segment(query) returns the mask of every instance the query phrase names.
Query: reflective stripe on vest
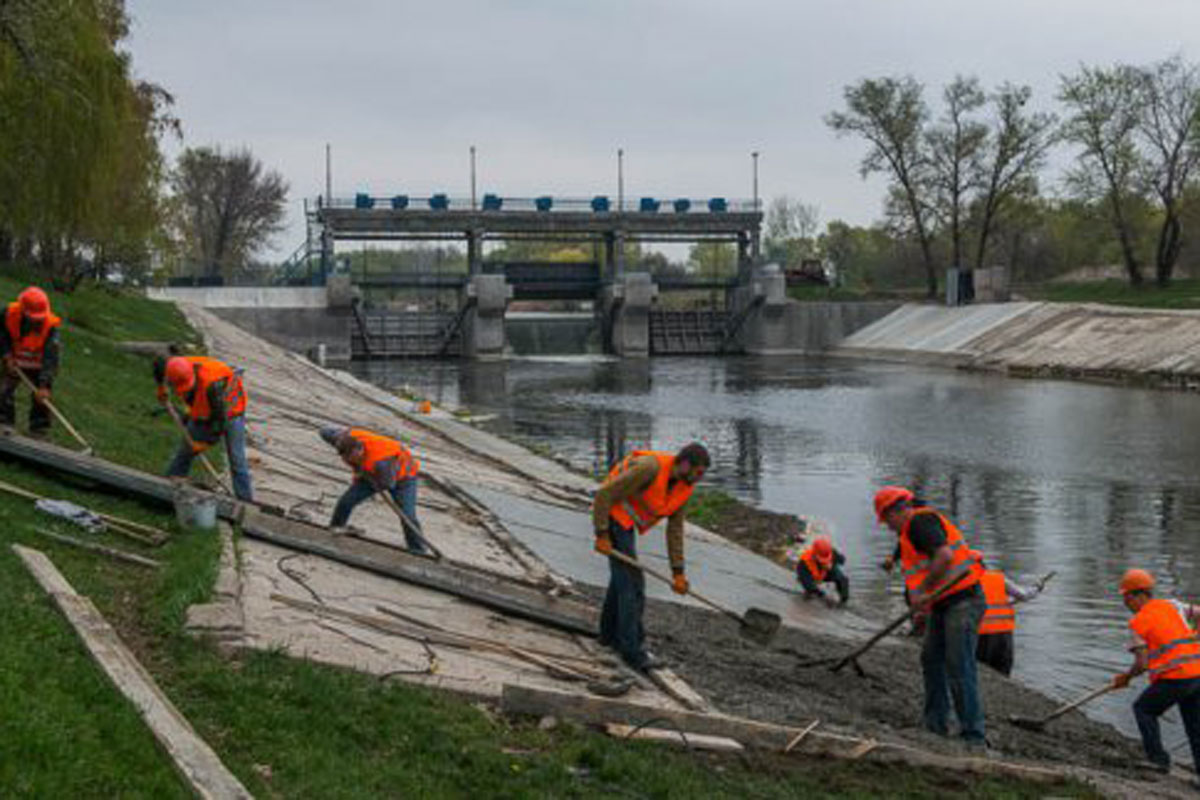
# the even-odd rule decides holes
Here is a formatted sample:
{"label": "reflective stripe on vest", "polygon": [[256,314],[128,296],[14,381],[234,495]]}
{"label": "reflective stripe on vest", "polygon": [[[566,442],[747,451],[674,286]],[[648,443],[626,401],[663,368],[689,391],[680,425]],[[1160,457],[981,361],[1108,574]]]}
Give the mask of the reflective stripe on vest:
{"label": "reflective stripe on vest", "polygon": [[[966,577],[959,580],[951,587],[943,597],[951,596],[974,586],[978,583],[982,570],[978,563],[969,557],[969,548],[959,529],[947,518],[932,508],[923,507],[914,509],[913,517],[906,523],[899,536],[901,556],[901,565],[905,578],[906,587],[911,591],[919,590],[927,579],[930,559],[913,546],[908,534],[912,521],[921,515],[927,514],[934,515],[939,520],[946,535],[946,544],[950,549],[952,557],[947,574],[959,572],[962,565],[967,565],[968,573]],[[936,593],[938,587],[933,587],[930,593]]]}
{"label": "reflective stripe on vest", "polygon": [[17,366],[23,369],[38,370],[42,367],[46,342],[52,330],[58,328],[62,319],[50,313],[41,326],[33,327],[22,337],[21,332],[21,324],[24,316],[20,302],[8,303],[5,318],[5,324],[12,346],[12,353]]}
{"label": "reflective stripe on vest", "polygon": [[986,610],[978,631],[980,635],[1007,633],[1015,631],[1015,608],[1008,600],[1008,595],[1003,574],[995,570],[986,570],[980,578],[980,582],[985,594]]}
{"label": "reflective stripe on vest", "polygon": [[1129,626],[1147,646],[1147,665],[1151,682],[1163,679],[1186,679],[1200,677],[1200,639],[1171,601],[1151,598],[1129,622]]}
{"label": "reflective stripe on vest", "polygon": [[631,453],[609,471],[608,480],[612,479],[629,469],[637,459],[647,456],[653,456],[659,465],[655,480],[638,495],[613,504],[609,516],[624,528],[637,528],[640,533],[645,533],[662,519],[670,516],[684,506],[693,493],[694,487],[682,480],[671,482],[675,459],[673,454],[663,452],[638,450]]}

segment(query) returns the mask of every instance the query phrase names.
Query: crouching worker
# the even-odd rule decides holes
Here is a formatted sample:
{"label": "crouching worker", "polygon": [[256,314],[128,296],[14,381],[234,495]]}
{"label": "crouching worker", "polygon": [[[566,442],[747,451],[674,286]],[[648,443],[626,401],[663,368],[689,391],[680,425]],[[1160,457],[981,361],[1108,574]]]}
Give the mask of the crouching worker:
{"label": "crouching worker", "polygon": [[1159,770],[1165,773],[1170,769],[1170,757],[1162,742],[1159,718],[1173,706],[1178,706],[1195,764],[1200,764],[1200,641],[1194,629],[1197,619],[1198,607],[1153,597],[1154,579],[1149,573],[1139,569],[1131,569],[1125,573],[1119,586],[1125,606],[1135,615],[1128,623],[1133,635],[1130,646],[1135,660],[1130,669],[1113,677],[1113,688],[1124,688],[1137,675],[1148,671],[1150,684],[1133,703],[1133,710],[1147,758]]}
{"label": "crouching worker", "polygon": [[416,512],[419,463],[406,446],[396,440],[361,429],[327,427],[320,431],[321,437],[335,448],[342,459],[354,472],[355,480],[338,501],[329,524],[333,528],[341,528],[345,526],[354,508],[380,491],[387,491],[403,513],[402,527],[408,549],[418,555],[428,554],[429,550],[420,530]]}
{"label": "crouching worker", "polygon": [[837,605],[845,605],[849,598],[849,582],[840,567],[845,563],[845,556],[834,549],[829,538],[822,536],[815,539],[812,545],[802,553],[796,567],[797,577],[804,589],[805,600],[820,598],[832,607],[836,602],[826,594],[819,584],[826,583],[834,583],[838,594]]}
{"label": "crouching worker", "polygon": [[15,425],[16,410],[15,395],[23,374],[35,388],[29,414],[29,434],[42,439],[47,436],[51,425],[51,414],[47,402],[51,396],[52,386],[59,362],[60,347],[59,336],[60,318],[51,313],[49,299],[43,290],[37,287],[28,287],[19,294],[17,301],[8,304],[3,325],[0,329],[0,354],[3,358],[4,372],[0,387],[0,425]]}
{"label": "crouching worker", "polygon": [[245,415],[247,399],[240,373],[218,359],[196,356],[174,356],[165,360],[155,359],[154,370],[159,402],[166,406],[170,401],[167,384],[188,409],[187,432],[167,469],[166,476],[180,478],[187,476],[196,457],[224,438],[235,496],[244,501],[253,501],[251,480],[246,453],[246,432]]}

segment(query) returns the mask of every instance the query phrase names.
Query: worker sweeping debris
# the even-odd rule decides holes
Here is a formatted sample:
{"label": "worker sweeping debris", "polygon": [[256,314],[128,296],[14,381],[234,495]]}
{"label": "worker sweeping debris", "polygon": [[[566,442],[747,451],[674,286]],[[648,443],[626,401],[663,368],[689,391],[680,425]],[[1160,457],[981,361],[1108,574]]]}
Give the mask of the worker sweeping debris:
{"label": "worker sweeping debris", "polygon": [[819,584],[826,583],[833,583],[838,594],[836,605],[845,605],[849,599],[849,581],[840,566],[845,563],[845,556],[834,548],[831,541],[827,536],[816,537],[811,546],[801,553],[796,568],[797,579],[803,587],[805,599],[821,599],[831,606],[835,605],[835,601],[826,594]]}
{"label": "worker sweeping debris", "polygon": [[165,473],[170,477],[182,478],[187,476],[196,457],[224,437],[235,496],[248,502],[253,499],[251,479],[246,452],[246,429],[245,416],[247,397],[240,373],[218,359],[196,356],[173,356],[167,360],[155,359],[154,374],[159,402],[165,405],[171,402],[167,386],[187,405],[188,413],[186,432]]}
{"label": "worker sweeping debris", "polygon": [[[1113,677],[1112,686],[1118,688],[1127,687],[1133,678],[1148,672],[1150,684],[1133,703],[1133,712],[1141,735],[1144,751],[1153,768],[1164,773],[1169,772],[1171,759],[1162,742],[1159,718],[1173,706],[1178,706],[1195,765],[1200,765],[1200,639],[1194,629],[1200,617],[1200,607],[1154,597],[1155,580],[1151,574],[1141,569],[1130,569],[1124,574],[1119,586],[1124,603],[1133,616],[1129,622],[1132,638],[1129,648],[1134,656],[1134,663],[1128,670]],[[1200,789],[1200,781],[1193,784]]]}
{"label": "worker sweeping debris", "polygon": [[29,435],[39,438],[47,438],[51,425],[50,398],[60,359],[60,318],[52,313],[49,299],[45,291],[35,286],[30,286],[21,292],[16,301],[8,304],[3,325],[0,329],[0,355],[3,359],[4,373],[0,381],[0,425],[15,425],[16,410],[15,401],[16,390],[23,382],[31,387],[32,399],[29,415]]}
{"label": "worker sweeping debris", "polygon": [[1032,589],[1024,587],[1011,580],[1001,570],[990,568],[981,552],[972,550],[971,557],[984,569],[979,581],[985,596],[986,610],[980,624],[976,655],[977,662],[988,666],[1006,676],[1011,675],[1015,658],[1014,634],[1016,629],[1016,604],[1031,600],[1041,592],[1045,584],[1045,579]]}
{"label": "worker sweeping debris", "polygon": [[[689,588],[684,561],[684,527],[687,503],[711,462],[707,449],[699,443],[691,443],[674,454],[658,451],[635,451],[614,466],[593,499],[594,548],[606,557],[616,551],[634,559],[637,555],[636,535],[646,533],[664,518],[668,519],[666,534],[669,560],[673,577],[672,588],[678,594],[686,594]],[[600,643],[615,649],[630,667],[644,671],[659,665],[657,659],[645,649],[643,619],[645,603],[645,577],[643,571],[610,557],[610,580],[600,620]]]}
{"label": "worker sweeping debris", "polygon": [[[986,749],[984,714],[975,660],[979,626],[986,609],[980,585],[981,568],[971,557],[970,548],[958,528],[944,515],[917,500],[912,491],[900,486],[885,486],[876,493],[874,503],[877,518],[898,536],[900,563],[909,587],[909,599],[912,609],[928,612],[921,659],[925,686],[924,720],[927,730],[943,736],[948,735],[948,718],[951,700],[959,721],[961,738],[973,749]],[[948,575],[956,578],[953,583],[946,582]]]}
{"label": "worker sweeping debris", "polygon": [[420,464],[407,447],[397,440],[361,429],[327,427],[321,429],[320,436],[335,448],[344,462],[354,470],[355,479],[336,504],[330,523],[330,528],[344,528],[354,508],[379,492],[387,492],[401,513],[402,527],[408,549],[415,554],[424,555],[431,550],[421,532],[417,518],[417,493]]}

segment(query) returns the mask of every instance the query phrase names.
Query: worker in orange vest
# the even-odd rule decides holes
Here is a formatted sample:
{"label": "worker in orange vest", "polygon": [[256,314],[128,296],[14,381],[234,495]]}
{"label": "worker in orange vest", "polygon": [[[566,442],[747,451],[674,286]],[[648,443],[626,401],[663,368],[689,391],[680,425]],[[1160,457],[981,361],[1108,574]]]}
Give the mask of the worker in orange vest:
{"label": "worker in orange vest", "polygon": [[168,359],[155,359],[154,367],[158,399],[164,406],[171,401],[167,386],[187,407],[187,430],[191,440],[183,438],[165,473],[170,477],[179,478],[187,476],[196,457],[224,437],[235,496],[249,502],[253,497],[250,472],[245,450],[246,444],[245,414],[247,399],[240,372],[217,359],[198,356],[173,356]]}
{"label": "worker in orange vest", "polygon": [[980,623],[984,615],[985,605],[978,579],[983,570],[970,557],[970,548],[958,528],[946,517],[927,505],[919,504],[912,491],[900,486],[885,486],[876,493],[874,503],[877,518],[898,535],[900,562],[905,578],[914,582],[908,596],[912,607],[929,613],[921,652],[925,689],[924,719],[927,729],[941,735],[948,735],[948,716],[952,700],[959,721],[961,737],[969,747],[986,749],[983,706],[979,691],[975,657]]}
{"label": "worker in orange vest", "polygon": [[1147,758],[1160,772],[1170,771],[1170,756],[1162,744],[1159,719],[1170,708],[1177,705],[1191,749],[1194,763],[1200,766],[1200,640],[1195,629],[1200,610],[1195,606],[1154,597],[1154,577],[1142,569],[1130,569],[1124,574],[1119,587],[1125,604],[1133,616],[1128,625],[1132,633],[1130,648],[1134,655],[1134,662],[1130,669],[1113,677],[1113,688],[1124,688],[1137,675],[1148,672],[1150,683],[1133,704],[1133,710]]}
{"label": "worker in orange vest", "polygon": [[803,586],[806,600],[820,598],[832,607],[835,603],[820,587],[820,583],[834,583],[839,597],[835,604],[845,605],[849,598],[849,582],[840,566],[845,563],[845,556],[835,549],[827,536],[820,536],[815,539],[810,547],[802,552],[796,566],[797,578]]}
{"label": "worker in orange vest", "polygon": [[976,654],[977,660],[1006,676],[1011,674],[1014,661],[1014,636],[1016,625],[1016,604],[1030,600],[1038,594],[1040,590],[1029,590],[1008,579],[1001,570],[989,569],[981,552],[972,550],[971,557],[977,561],[983,570],[979,580],[984,593],[986,607],[985,614],[980,624]]}
{"label": "worker in orange vest", "polygon": [[15,393],[21,383],[20,372],[37,388],[34,394],[29,415],[29,435],[41,438],[47,436],[51,423],[51,416],[47,402],[51,398],[53,382],[58,369],[60,354],[60,318],[52,313],[48,296],[43,290],[35,286],[30,286],[21,292],[16,301],[8,304],[3,325],[0,329],[0,355],[3,359],[4,373],[0,388],[0,424],[11,426],[16,423]]}
{"label": "worker in orange vest", "polygon": [[354,508],[380,491],[387,491],[403,513],[402,527],[408,549],[416,555],[426,555],[429,550],[417,520],[417,495],[420,464],[407,447],[397,440],[359,428],[344,428],[327,427],[320,430],[322,439],[334,446],[342,459],[354,472],[354,481],[337,502],[329,525],[335,529],[344,528]]}
{"label": "worker in orange vest", "polygon": [[[636,536],[647,532],[664,518],[668,519],[666,534],[668,555],[673,577],[673,591],[685,595],[689,588],[685,570],[683,537],[687,502],[711,463],[708,451],[700,443],[691,443],[674,454],[660,451],[635,451],[614,466],[593,499],[594,549],[607,556],[615,550],[633,558],[637,555]],[[600,619],[600,643],[615,649],[631,668],[643,671],[659,666],[657,659],[645,649],[643,619],[645,600],[644,573],[610,557],[610,579]]]}

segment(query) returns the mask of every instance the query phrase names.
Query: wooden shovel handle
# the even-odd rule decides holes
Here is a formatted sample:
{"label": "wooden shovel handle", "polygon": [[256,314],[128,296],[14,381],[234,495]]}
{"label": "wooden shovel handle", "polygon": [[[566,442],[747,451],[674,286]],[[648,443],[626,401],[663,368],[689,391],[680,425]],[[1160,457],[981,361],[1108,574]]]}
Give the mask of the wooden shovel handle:
{"label": "wooden shovel handle", "polygon": [[[652,576],[665,583],[673,585],[673,578],[652,568],[645,565],[640,561],[614,549],[608,555],[625,564]],[[735,619],[740,623],[744,620],[742,616],[706,597],[697,593],[689,587],[687,594],[714,609]]]}
{"label": "wooden shovel handle", "polygon": [[[47,400],[44,403],[53,415],[59,422],[72,436],[80,444],[88,451],[92,450],[91,446],[62,414],[51,401]],[[26,375],[22,369],[18,368],[17,374],[26,387],[32,392],[36,394],[38,389]]]}

